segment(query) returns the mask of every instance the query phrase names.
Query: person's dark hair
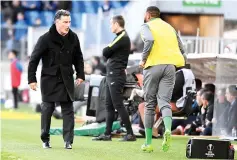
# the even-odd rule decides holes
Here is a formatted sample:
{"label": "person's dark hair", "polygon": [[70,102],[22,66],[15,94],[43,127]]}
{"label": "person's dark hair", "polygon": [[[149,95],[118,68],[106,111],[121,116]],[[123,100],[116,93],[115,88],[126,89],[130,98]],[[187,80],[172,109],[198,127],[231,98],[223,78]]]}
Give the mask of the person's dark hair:
{"label": "person's dark hair", "polygon": [[150,16],[154,18],[159,18],[160,16],[160,11],[158,7],[154,6],[151,6],[147,8],[146,12],[148,12],[152,15]]}
{"label": "person's dark hair", "polygon": [[17,58],[18,55],[18,51],[17,51],[13,49],[9,51],[9,53],[13,53]]}
{"label": "person's dark hair", "polygon": [[204,87],[206,89],[209,91],[211,91],[214,95],[215,93],[215,85],[211,83],[207,83],[209,84],[205,84]]}
{"label": "person's dark hair", "polygon": [[114,23],[117,22],[118,23],[120,27],[124,28],[125,24],[125,20],[124,20],[123,16],[119,15],[116,16],[115,15],[112,19]]}
{"label": "person's dark hair", "polygon": [[66,10],[61,9],[57,11],[54,17],[54,21],[56,21],[56,20],[61,18],[63,16],[70,16],[70,12]]}
{"label": "person's dark hair", "polygon": [[195,79],[196,86],[196,90],[199,91],[202,87],[202,81],[199,79]]}
{"label": "person's dark hair", "polygon": [[101,62],[100,57],[98,56],[93,56],[93,57],[98,63],[99,65]]}
{"label": "person's dark hair", "polygon": [[214,94],[210,91],[206,91],[208,92],[204,92],[202,95],[203,99],[208,101],[209,102],[214,101]]}
{"label": "person's dark hair", "polygon": [[228,87],[229,93],[233,96],[237,96],[237,86],[235,85],[231,85],[229,86]]}
{"label": "person's dark hair", "polygon": [[203,93],[209,91],[204,88],[202,88],[198,91],[200,92],[200,95],[201,97]]}

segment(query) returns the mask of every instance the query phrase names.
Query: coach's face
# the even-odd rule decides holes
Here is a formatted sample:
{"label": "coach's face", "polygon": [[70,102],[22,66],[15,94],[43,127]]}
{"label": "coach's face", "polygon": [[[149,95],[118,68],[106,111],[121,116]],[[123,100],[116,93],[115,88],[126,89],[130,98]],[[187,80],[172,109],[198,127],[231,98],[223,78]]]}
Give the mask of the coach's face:
{"label": "coach's face", "polygon": [[112,33],[116,33],[118,27],[118,23],[113,21],[111,18],[110,22],[110,26],[111,30]]}
{"label": "coach's face", "polygon": [[56,20],[56,25],[58,29],[58,32],[61,32],[58,34],[65,35],[69,32],[71,21],[71,17],[69,16],[61,16],[61,18]]}

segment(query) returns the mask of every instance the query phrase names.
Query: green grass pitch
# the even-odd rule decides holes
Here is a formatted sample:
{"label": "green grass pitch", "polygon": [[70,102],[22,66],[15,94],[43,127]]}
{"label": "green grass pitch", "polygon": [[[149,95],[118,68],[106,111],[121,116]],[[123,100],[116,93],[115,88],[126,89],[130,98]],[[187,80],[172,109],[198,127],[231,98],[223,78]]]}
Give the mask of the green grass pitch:
{"label": "green grass pitch", "polygon": [[[168,152],[164,153],[161,149],[162,139],[153,139],[153,145],[154,149],[155,149],[153,153],[144,153],[139,149],[145,140],[141,138],[134,142],[118,142],[118,138],[113,138],[113,142],[95,142],[91,140],[91,137],[81,137],[75,136],[72,150],[67,150],[62,147],[64,146],[62,136],[51,136],[51,141],[52,149],[42,149],[42,144],[40,138],[40,118],[30,119],[7,119],[1,118],[1,159],[4,160],[181,160],[186,159],[185,155],[185,151],[186,145],[188,141],[188,137],[172,137],[172,146]],[[52,119],[52,127],[58,127],[62,126],[62,121],[58,120]],[[29,112],[24,109],[16,112]],[[75,127],[80,127],[77,123]],[[32,110],[29,114],[33,115]]]}

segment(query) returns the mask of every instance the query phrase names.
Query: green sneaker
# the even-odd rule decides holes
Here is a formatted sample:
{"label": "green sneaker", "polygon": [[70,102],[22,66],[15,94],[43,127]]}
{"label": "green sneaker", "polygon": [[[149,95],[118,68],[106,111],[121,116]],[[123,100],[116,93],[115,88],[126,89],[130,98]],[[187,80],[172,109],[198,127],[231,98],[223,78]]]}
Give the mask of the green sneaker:
{"label": "green sneaker", "polygon": [[141,149],[142,151],[150,153],[153,152],[153,147],[150,145],[143,144],[141,147]]}
{"label": "green sneaker", "polygon": [[166,130],[164,134],[164,139],[162,145],[162,149],[165,153],[166,152],[169,150],[171,141],[171,131],[167,130]]}

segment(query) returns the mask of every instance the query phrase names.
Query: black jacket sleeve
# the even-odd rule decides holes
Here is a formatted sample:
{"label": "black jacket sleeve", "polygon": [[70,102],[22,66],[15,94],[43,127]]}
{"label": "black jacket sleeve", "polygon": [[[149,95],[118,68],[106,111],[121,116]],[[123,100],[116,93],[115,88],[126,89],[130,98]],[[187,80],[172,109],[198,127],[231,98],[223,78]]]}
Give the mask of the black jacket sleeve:
{"label": "black jacket sleeve", "polygon": [[76,78],[79,78],[85,80],[84,67],[84,62],[82,52],[80,47],[80,43],[78,38],[76,35],[76,46],[74,54],[73,64],[75,68],[76,72]]}
{"label": "black jacket sleeve", "polygon": [[35,82],[37,82],[36,75],[37,68],[40,60],[42,58],[42,54],[47,50],[47,44],[45,40],[44,41],[44,36],[41,36],[38,40],[31,55],[28,67],[28,84]]}
{"label": "black jacket sleeve", "polygon": [[105,47],[103,50],[103,56],[107,59],[111,57],[113,53],[111,49],[109,48],[111,47]]}
{"label": "black jacket sleeve", "polygon": [[[123,36],[120,38],[119,39],[119,35],[114,41],[117,41],[113,44],[113,41],[112,43],[113,45],[110,46],[110,45],[104,48],[103,51],[103,56],[107,59],[108,59],[113,55],[114,51],[115,51],[121,48],[125,45],[127,44],[125,43],[129,43],[129,40],[125,40],[127,39]],[[118,38],[118,41],[115,40]]]}

